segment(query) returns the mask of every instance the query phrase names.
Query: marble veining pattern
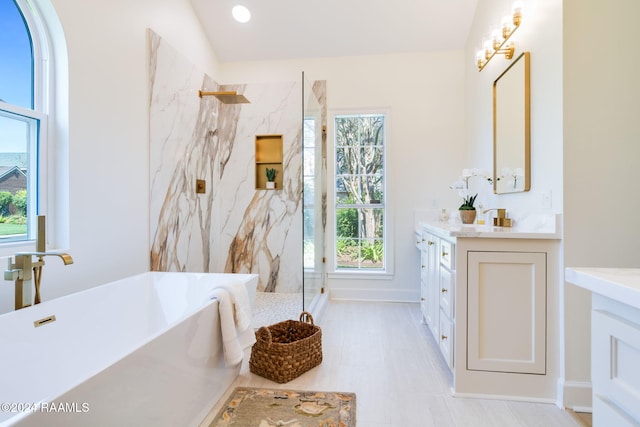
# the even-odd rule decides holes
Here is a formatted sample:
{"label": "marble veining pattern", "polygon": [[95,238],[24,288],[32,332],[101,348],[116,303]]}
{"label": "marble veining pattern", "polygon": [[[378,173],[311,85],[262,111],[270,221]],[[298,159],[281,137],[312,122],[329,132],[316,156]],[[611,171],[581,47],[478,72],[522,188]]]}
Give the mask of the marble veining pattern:
{"label": "marble veining pattern", "polygon": [[[150,141],[150,264],[153,271],[175,271],[256,273],[260,275],[259,291],[302,292],[302,250],[301,115],[301,82],[265,84],[220,85],[209,76],[199,71],[154,32],[149,29]],[[283,188],[277,191],[255,190],[255,134],[282,134],[284,143]],[[198,98],[198,89],[209,91],[236,91],[243,94],[250,100],[251,104],[224,104],[213,97]],[[206,179],[206,193],[195,194],[195,179]]]}
{"label": "marble veining pattern", "polygon": [[[326,137],[327,121],[326,85],[326,80],[315,81],[313,85],[313,92],[321,107],[321,120],[322,124],[321,141],[321,147],[320,151],[321,155],[321,170],[320,175],[327,178],[327,141]],[[321,198],[322,233],[324,236],[327,223],[327,185],[328,179],[323,179],[320,184]],[[323,248],[323,253],[327,253],[326,252]]]}

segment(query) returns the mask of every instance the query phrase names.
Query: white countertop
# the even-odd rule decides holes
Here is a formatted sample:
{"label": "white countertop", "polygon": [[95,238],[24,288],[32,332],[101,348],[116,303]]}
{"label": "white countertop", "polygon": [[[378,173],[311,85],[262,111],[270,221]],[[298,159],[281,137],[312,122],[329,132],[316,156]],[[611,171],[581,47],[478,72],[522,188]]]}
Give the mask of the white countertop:
{"label": "white countertop", "polygon": [[458,223],[430,221],[420,221],[418,225],[441,237],[464,238],[473,238],[528,239],[562,239],[559,225],[555,222],[549,223],[549,221],[539,222],[530,221],[513,227],[498,227],[490,225],[464,224]]}
{"label": "white countertop", "polygon": [[565,275],[566,281],[575,285],[617,301],[640,309],[640,268],[566,268]]}

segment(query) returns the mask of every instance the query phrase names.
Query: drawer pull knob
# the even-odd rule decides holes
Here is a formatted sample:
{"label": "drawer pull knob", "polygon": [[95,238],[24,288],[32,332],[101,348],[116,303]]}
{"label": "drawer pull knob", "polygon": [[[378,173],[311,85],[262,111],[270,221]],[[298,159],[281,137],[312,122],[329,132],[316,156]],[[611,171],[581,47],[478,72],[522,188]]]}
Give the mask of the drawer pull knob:
{"label": "drawer pull knob", "polygon": [[443,258],[448,256],[448,254],[445,250],[444,252],[443,250],[442,255]]}
{"label": "drawer pull knob", "polygon": [[433,241],[429,241],[428,244],[430,246],[434,245],[434,242]]}
{"label": "drawer pull knob", "polygon": [[447,291],[447,289],[446,288],[442,288],[441,292],[444,293],[448,292]]}
{"label": "drawer pull knob", "polygon": [[443,341],[448,339],[449,338],[445,335],[441,335],[441,338]]}
{"label": "drawer pull knob", "polygon": [[422,296],[421,301],[425,301],[425,298],[423,297]]}

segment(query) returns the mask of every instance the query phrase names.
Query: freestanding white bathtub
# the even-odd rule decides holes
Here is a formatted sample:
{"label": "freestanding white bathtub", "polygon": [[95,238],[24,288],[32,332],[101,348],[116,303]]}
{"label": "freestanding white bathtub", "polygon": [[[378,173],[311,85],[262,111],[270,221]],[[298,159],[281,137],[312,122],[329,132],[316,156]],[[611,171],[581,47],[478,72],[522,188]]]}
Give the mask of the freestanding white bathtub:
{"label": "freestanding white bathtub", "polygon": [[150,272],[130,277],[0,316],[0,426],[185,426],[198,425],[239,374],[240,364],[229,368],[224,361],[218,303],[212,296],[212,290],[226,282],[242,280],[247,286],[253,304],[258,279],[257,275],[202,273],[164,273]]}

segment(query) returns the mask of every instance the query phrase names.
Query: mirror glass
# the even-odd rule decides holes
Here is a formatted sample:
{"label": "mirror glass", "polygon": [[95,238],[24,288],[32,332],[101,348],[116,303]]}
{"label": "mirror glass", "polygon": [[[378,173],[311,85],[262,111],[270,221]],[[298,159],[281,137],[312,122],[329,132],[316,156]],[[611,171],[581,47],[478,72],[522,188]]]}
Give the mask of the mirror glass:
{"label": "mirror glass", "polygon": [[529,52],[523,52],[493,83],[493,118],[494,140],[494,168],[493,175],[494,193],[500,194],[529,191],[530,187],[530,89]]}

